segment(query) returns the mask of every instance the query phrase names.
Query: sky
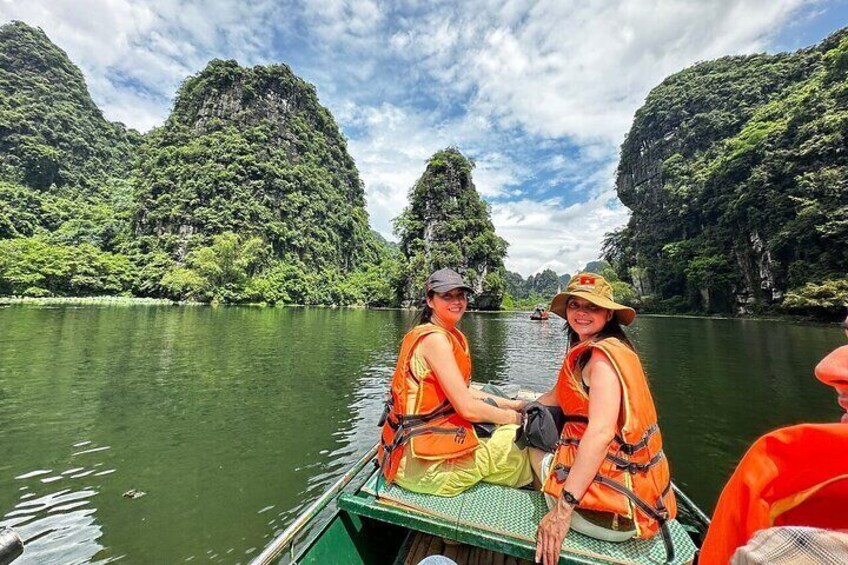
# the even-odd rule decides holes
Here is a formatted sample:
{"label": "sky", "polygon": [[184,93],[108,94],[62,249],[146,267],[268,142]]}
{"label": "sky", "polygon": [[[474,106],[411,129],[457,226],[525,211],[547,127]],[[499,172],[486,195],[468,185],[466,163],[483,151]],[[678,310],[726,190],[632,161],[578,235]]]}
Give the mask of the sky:
{"label": "sky", "polygon": [[202,70],[212,58],[233,59],[246,66],[283,62],[316,87],[320,99],[339,123],[364,183],[371,226],[392,240],[392,221],[406,205],[409,191],[434,152],[453,145],[475,161],[474,185],[489,204],[497,233],[511,244],[505,266],[526,276],[547,268],[571,274],[599,255],[604,234],[626,224],[630,212],[618,201],[614,187],[619,148],[644,97],[667,76],[697,62],[727,55],[789,51],[812,45],[848,23],[848,0],[500,0],[385,0],[240,0],[0,0],[0,22],[19,20],[41,28],[82,70],[93,98],[108,118],[144,132],[162,124],[171,110],[176,90],[186,77]]}

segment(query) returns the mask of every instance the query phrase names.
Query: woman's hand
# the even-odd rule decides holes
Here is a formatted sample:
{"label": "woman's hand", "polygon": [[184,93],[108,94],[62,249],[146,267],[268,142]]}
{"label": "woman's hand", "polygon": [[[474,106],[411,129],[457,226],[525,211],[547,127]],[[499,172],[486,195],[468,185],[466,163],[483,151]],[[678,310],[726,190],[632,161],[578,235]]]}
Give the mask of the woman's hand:
{"label": "woman's hand", "polygon": [[519,412],[528,404],[528,400],[515,399],[511,400],[507,400],[505,407]]}
{"label": "woman's hand", "polygon": [[517,411],[513,411],[514,417],[515,418],[513,423],[516,425],[521,426],[522,422],[522,413]]}
{"label": "woman's hand", "polygon": [[573,512],[573,507],[560,499],[554,508],[545,515],[540,522],[536,535],[537,543],[535,562],[547,565],[557,565],[559,558],[562,544],[570,528],[571,517]]}

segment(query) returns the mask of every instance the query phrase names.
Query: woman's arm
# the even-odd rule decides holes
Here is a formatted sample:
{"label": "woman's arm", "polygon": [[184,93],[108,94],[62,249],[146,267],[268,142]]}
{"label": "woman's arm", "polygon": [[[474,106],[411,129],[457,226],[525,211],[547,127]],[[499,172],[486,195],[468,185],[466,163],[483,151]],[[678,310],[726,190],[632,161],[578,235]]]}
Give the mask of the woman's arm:
{"label": "woman's arm", "polygon": [[[569,492],[578,499],[582,498],[598,471],[614,436],[620,410],[622,392],[621,385],[613,367],[604,353],[595,349],[583,372],[590,384],[589,401],[589,422],[577,450],[574,463],[565,482],[563,490]],[[554,565],[558,562],[561,545],[569,529],[573,507],[560,497],[554,507],[541,521],[537,533],[536,562],[542,561],[547,565]]]}
{"label": "woman's arm", "polygon": [[492,406],[477,398],[473,397],[458,367],[453,354],[453,349],[447,337],[439,334],[430,334],[423,339],[420,344],[421,352],[433,372],[455,411],[470,422],[477,422],[501,424],[520,424],[520,414],[516,411]]}
{"label": "woman's arm", "polygon": [[578,447],[574,463],[563,488],[580,499],[589,487],[597,473],[614,437],[621,407],[622,390],[620,382],[612,364],[603,352],[594,350],[591,358],[584,371],[590,386],[589,399],[589,422]]}
{"label": "woman's arm", "polygon": [[527,404],[527,401],[516,399],[509,399],[484,392],[475,388],[469,388],[469,392],[473,398],[481,400],[490,399],[495,402],[501,408],[519,411]]}

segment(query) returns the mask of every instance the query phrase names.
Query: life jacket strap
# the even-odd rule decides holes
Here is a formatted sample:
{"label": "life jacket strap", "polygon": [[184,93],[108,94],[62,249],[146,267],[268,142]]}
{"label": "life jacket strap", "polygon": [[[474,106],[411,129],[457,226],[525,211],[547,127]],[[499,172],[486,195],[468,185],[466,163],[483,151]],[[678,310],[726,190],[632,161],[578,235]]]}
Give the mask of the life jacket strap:
{"label": "life jacket strap", "polygon": [[[619,433],[615,434],[614,439],[618,444],[619,451],[628,455],[632,455],[637,452],[647,447],[650,439],[659,429],[657,424],[651,424],[646,430],[638,442],[634,443],[627,443]],[[562,420],[566,423],[577,423],[588,424],[588,417],[579,415],[565,415]],[[562,442],[572,441],[576,438],[563,438],[560,442],[561,445],[576,445],[573,443],[564,443]]]}
{"label": "life jacket strap", "polygon": [[[671,482],[667,485],[660,496],[659,501],[657,505],[652,505],[642,499],[631,490],[616,481],[600,475],[596,475],[592,481],[609,487],[619,493],[627,497],[636,506],[647,515],[659,523],[669,520],[670,515],[666,507],[662,502],[662,498],[667,495],[671,487]],[[554,467],[553,471],[558,482],[564,482],[569,474],[571,467],[559,464]]]}
{"label": "life jacket strap", "polygon": [[406,415],[394,413],[391,401],[386,402],[387,408],[383,409],[386,414],[386,422],[395,430],[402,428],[415,428],[426,424],[436,419],[446,417],[456,412],[446,398],[441,404],[429,412],[422,414],[416,414]]}
{"label": "life jacket strap", "polygon": [[[391,455],[395,450],[404,446],[414,437],[426,434],[455,435],[458,443],[463,441],[467,432],[466,428],[460,427],[456,427],[446,428],[437,426],[423,425],[418,425],[414,427],[410,426],[401,426],[399,430],[395,435],[392,441],[388,444],[381,436],[380,443],[383,449],[383,456],[380,463],[380,467],[385,469],[391,457]],[[390,484],[391,480],[386,482]]]}
{"label": "life jacket strap", "polygon": [[663,450],[661,450],[646,463],[639,463],[633,462],[608,454],[606,455],[606,459],[610,461],[620,470],[627,470],[630,474],[643,473],[660,463],[665,458]]}

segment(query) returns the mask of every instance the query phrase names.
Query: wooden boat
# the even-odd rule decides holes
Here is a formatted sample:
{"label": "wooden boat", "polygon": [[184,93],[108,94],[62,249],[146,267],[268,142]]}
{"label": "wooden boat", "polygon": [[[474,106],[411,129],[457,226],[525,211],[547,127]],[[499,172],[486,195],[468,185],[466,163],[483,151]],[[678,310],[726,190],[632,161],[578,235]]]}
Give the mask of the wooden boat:
{"label": "wooden boat", "polygon": [[[374,464],[377,450],[375,445],[318,499],[299,515],[289,527],[265,548],[251,564],[262,565],[274,562],[305,564],[376,564],[415,565],[428,555],[445,555],[459,564],[530,564],[534,557],[536,527],[547,508],[540,492],[510,488],[481,483],[453,498],[416,494],[394,486],[386,486]],[[559,564],[683,564],[691,561],[709,523],[708,518],[675,486],[679,509],[679,517],[668,524],[670,552],[659,535],[650,540],[631,540],[621,543],[602,542],[572,531],[566,536]]]}
{"label": "wooden boat", "polygon": [[541,305],[537,305],[532,313],[531,312],[530,319],[533,320],[547,320],[549,316],[549,312],[545,307]]}

